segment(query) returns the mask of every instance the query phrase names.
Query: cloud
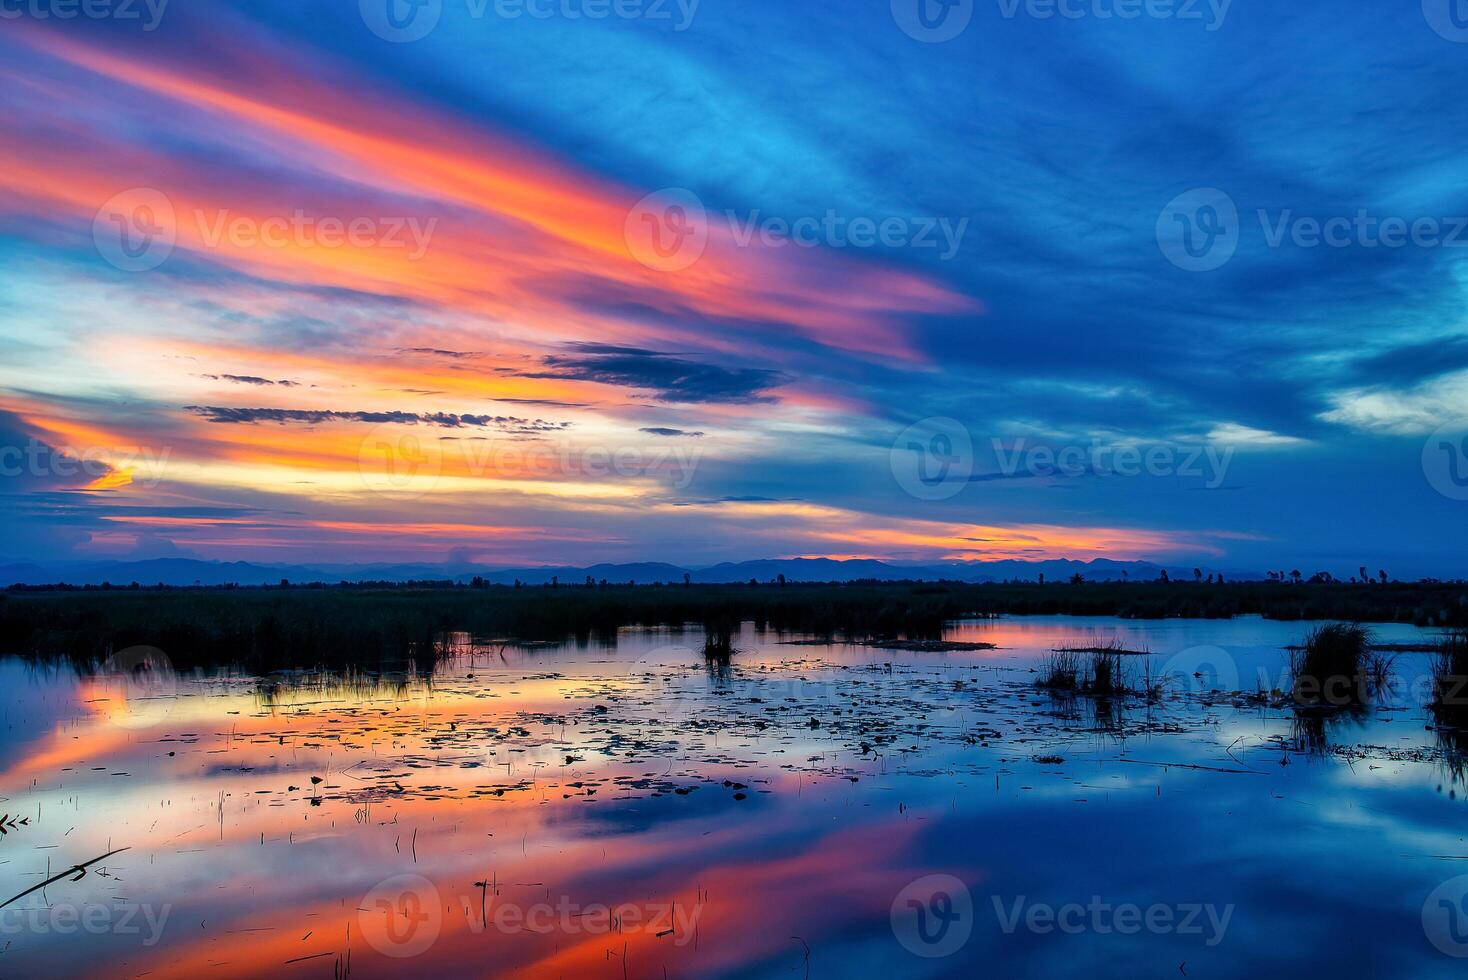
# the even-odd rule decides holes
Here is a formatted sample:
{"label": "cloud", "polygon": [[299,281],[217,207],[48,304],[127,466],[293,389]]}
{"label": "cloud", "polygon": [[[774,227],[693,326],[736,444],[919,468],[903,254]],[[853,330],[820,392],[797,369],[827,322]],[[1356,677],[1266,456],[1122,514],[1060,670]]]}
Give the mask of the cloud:
{"label": "cloud", "polygon": [[184,409],[213,423],[228,424],[255,424],[261,422],[315,425],[336,421],[376,424],[422,424],[446,428],[477,427],[494,428],[513,433],[543,433],[563,431],[571,426],[571,422],[556,422],[516,417],[445,413],[417,413],[398,411],[379,412],[264,408],[241,408],[194,405]]}
{"label": "cloud", "polygon": [[1364,431],[1404,435],[1420,435],[1445,424],[1468,420],[1468,370],[1442,376],[1413,387],[1401,389],[1384,386],[1353,389],[1333,393],[1330,397],[1334,407],[1320,415],[1323,420]]}
{"label": "cloud", "polygon": [[638,431],[654,435],[666,437],[701,437],[705,434],[701,431],[689,431],[676,428],[664,427],[643,427]]}
{"label": "cloud", "polygon": [[299,387],[299,383],[288,380],[272,380],[256,376],[225,374],[207,374],[200,376],[210,380],[228,381],[233,383],[260,386]]}
{"label": "cloud", "polygon": [[726,368],[697,362],[667,353],[638,348],[589,343],[570,344],[576,354],[547,356],[542,361],[549,370],[526,377],[584,381],[653,391],[657,401],[700,403],[768,403],[776,400],[765,392],[794,380],[780,371],[757,368]]}
{"label": "cloud", "polygon": [[483,356],[475,352],[466,352],[424,347],[404,348],[401,353],[419,354],[456,360],[477,358]]}
{"label": "cloud", "polygon": [[1264,447],[1284,447],[1305,445],[1307,440],[1259,429],[1236,423],[1229,422],[1216,424],[1208,433],[1206,437],[1208,441],[1231,446]]}

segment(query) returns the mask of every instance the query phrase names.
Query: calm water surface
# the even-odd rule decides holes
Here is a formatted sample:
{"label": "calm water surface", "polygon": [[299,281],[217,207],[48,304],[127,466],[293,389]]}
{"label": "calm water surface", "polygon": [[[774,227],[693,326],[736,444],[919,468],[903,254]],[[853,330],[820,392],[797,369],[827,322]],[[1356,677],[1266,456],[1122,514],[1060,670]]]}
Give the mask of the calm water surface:
{"label": "calm water surface", "polygon": [[[918,652],[789,642],[745,628],[729,668],[706,666],[695,633],[624,631],[616,647],[473,645],[427,678],[149,675],[129,680],[0,660],[6,738],[0,746],[0,901],[117,848],[127,848],[0,909],[0,976],[311,977],[414,975],[551,977],[1153,976],[1240,977],[1306,970],[1343,976],[1461,976],[1468,951],[1468,814],[1453,759],[1421,705],[1426,655],[1401,654],[1393,687],[1369,714],[1302,728],[1290,709],[1232,695],[1284,685],[1285,651],[1310,625],[1257,620],[1140,622],[1055,616],[954,625],[950,639],[997,644],[996,650]],[[1110,641],[1151,652],[1127,664],[1172,678],[1161,700],[1056,698],[1036,690],[1034,668],[1053,647]],[[1420,643],[1432,637],[1408,626],[1378,626],[1380,642]]]}

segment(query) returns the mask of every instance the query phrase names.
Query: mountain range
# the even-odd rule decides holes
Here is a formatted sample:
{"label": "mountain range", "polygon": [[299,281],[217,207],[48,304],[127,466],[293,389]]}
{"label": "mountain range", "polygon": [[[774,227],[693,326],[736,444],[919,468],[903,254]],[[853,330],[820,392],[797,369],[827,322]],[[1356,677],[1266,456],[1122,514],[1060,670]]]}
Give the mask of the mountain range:
{"label": "mountain range", "polygon": [[[0,565],[0,588],[16,584],[129,585],[204,586],[298,584],[379,581],[449,581],[467,583],[477,576],[493,584],[583,583],[588,578],[616,583],[684,582],[685,574],[694,583],[731,583],[775,580],[781,575],[791,582],[843,582],[859,580],[1035,581],[1042,573],[1047,581],[1064,581],[1079,573],[1089,580],[1153,580],[1165,569],[1173,579],[1192,579],[1195,570],[1138,561],[1052,559],[1040,561],[1005,560],[931,563],[908,563],[863,559],[840,560],[823,558],[763,559],[687,568],[667,563],[648,562],[570,566],[499,567],[468,564],[334,564],[300,565],[210,561],[187,558],[161,558],[148,560],[40,562]],[[1229,581],[1264,578],[1258,573],[1224,571]]]}

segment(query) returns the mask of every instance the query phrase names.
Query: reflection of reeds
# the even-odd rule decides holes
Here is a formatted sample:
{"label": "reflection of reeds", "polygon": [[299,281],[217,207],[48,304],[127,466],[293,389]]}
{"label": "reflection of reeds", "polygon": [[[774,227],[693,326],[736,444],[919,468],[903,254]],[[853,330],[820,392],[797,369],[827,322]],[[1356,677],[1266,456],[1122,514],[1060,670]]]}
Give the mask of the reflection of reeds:
{"label": "reflection of reeds", "polygon": [[1330,746],[1326,728],[1326,714],[1320,711],[1308,710],[1297,710],[1291,720],[1291,729],[1292,739],[1296,749],[1311,755],[1324,755]]}
{"label": "reflection of reeds", "polygon": [[254,694],[264,710],[290,707],[303,703],[341,702],[358,703],[385,697],[395,700],[404,700],[417,688],[430,693],[434,689],[430,678],[420,677],[414,673],[376,674],[350,668],[340,671],[301,671],[275,672],[259,679]]}
{"label": "reflection of reeds", "polygon": [[735,650],[733,644],[734,625],[726,621],[705,623],[705,639],[703,649],[703,654],[706,661],[728,664]]}

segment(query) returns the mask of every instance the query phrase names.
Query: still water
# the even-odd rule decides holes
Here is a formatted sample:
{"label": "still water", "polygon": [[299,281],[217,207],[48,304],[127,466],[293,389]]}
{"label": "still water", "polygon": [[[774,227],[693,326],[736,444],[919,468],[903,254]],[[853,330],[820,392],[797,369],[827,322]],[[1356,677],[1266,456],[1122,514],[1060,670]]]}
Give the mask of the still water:
{"label": "still water", "polygon": [[[919,652],[805,642],[744,629],[729,666],[706,664],[696,633],[624,631],[616,646],[510,646],[472,641],[429,676],[80,675],[70,668],[0,660],[5,736],[0,756],[0,901],[33,889],[0,910],[0,976],[315,977],[414,975],[616,978],[934,976],[1244,977],[1305,970],[1340,976],[1461,976],[1468,951],[1468,812],[1455,753],[1440,741],[1422,704],[1428,656],[1401,653],[1392,686],[1369,713],[1302,729],[1286,704],[1231,694],[1286,686],[1284,647],[1302,639],[1309,623],[1036,617],[954,624],[948,639],[995,648]],[[1112,642],[1149,654],[1126,657],[1129,671],[1170,676],[1161,698],[1055,697],[1036,688],[1037,668],[1053,648]],[[1379,625],[1378,642],[1413,645],[1433,638],[1412,626]]]}

